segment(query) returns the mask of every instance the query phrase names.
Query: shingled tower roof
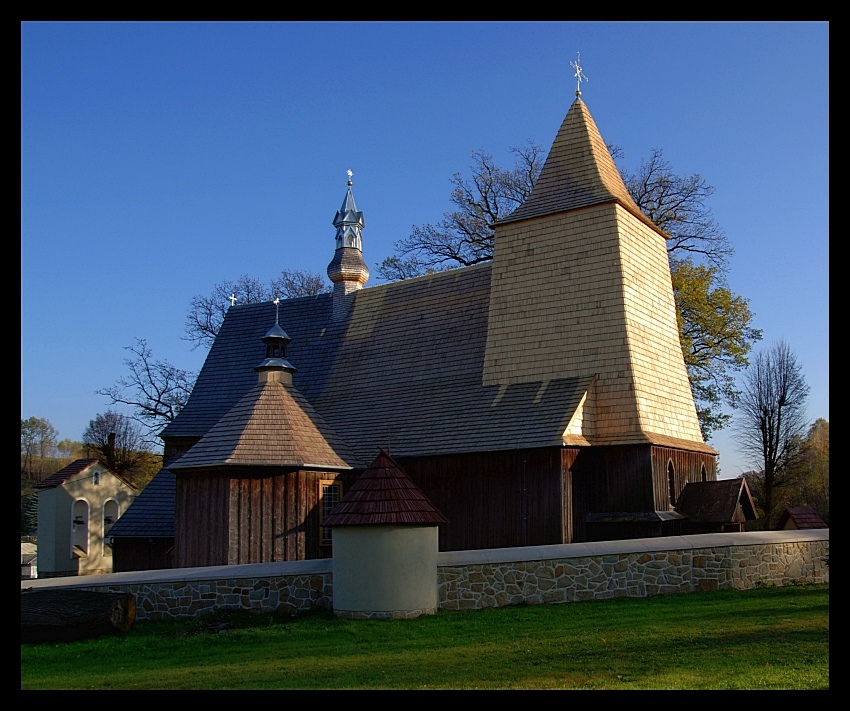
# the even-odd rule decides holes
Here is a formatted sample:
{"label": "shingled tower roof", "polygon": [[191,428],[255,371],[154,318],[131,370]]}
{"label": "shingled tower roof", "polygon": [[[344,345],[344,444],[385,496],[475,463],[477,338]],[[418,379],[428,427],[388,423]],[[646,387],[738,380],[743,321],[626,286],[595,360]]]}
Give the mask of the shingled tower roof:
{"label": "shingled tower roof", "polygon": [[285,358],[285,349],[291,339],[278,324],[277,311],[275,324],[262,339],[266,346],[266,357],[255,369],[259,374],[257,384],[238,402],[185,454],[169,466],[173,470],[230,466],[271,467],[296,467],[300,469],[351,469],[349,462],[352,457],[347,447],[292,383],[292,373],[296,370]]}
{"label": "shingled tower roof", "polygon": [[394,460],[382,449],[378,456],[351,487],[325,520],[323,525],[328,527],[358,525],[393,524],[431,525],[447,523],[447,519],[441,514]]}
{"label": "shingled tower roof", "polygon": [[499,223],[506,223],[576,209],[606,202],[616,201],[646,224],[658,229],[634,202],[594,121],[584,102],[577,97],[564,119],[532,192],[525,202]]}

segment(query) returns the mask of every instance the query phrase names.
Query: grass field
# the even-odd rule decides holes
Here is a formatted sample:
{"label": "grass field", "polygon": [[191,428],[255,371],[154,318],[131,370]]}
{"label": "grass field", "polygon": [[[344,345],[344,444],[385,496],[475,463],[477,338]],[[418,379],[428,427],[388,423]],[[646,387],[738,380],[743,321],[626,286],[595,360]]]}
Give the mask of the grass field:
{"label": "grass field", "polygon": [[72,642],[21,644],[21,689],[177,690],[332,689],[445,689],[696,690],[749,689],[825,690],[829,688],[829,585],[808,585],[697,593],[680,595],[440,613],[411,620],[342,620],[325,611],[295,617],[283,614],[219,613],[193,621],[137,621],[128,633]]}

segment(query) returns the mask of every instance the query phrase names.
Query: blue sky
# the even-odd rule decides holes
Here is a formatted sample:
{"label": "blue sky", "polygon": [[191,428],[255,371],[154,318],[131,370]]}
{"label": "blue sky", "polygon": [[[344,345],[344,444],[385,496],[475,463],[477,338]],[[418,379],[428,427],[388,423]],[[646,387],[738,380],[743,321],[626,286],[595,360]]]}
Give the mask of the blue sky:
{"label": "blue sky", "polygon": [[[548,150],[576,90],[571,63],[581,52],[582,95],[605,140],[624,149],[626,166],[634,168],[657,146],[679,175],[701,174],[716,190],[709,206],[735,248],[728,280],[733,291],[749,300],[755,326],[764,332],[756,351],[783,338],[797,355],[811,389],[808,417],[829,419],[828,240],[829,24],[822,22],[26,22],[21,25],[21,416],[48,419],[64,438],[79,440],[91,419],[111,406],[96,390],[110,386],[126,373],[127,346],[145,337],[155,357],[187,370],[199,370],[205,354],[182,339],[190,299],[243,274],[268,282],[286,268],[324,274],[334,250],[333,218],[344,197],[348,169],[354,170],[354,198],[365,215],[364,256],[372,271],[416,225],[436,222],[449,207],[450,176],[469,169],[473,149],[485,149],[505,165],[511,164],[510,148],[530,140]],[[736,448],[733,429],[713,436],[724,479],[751,468]]]}

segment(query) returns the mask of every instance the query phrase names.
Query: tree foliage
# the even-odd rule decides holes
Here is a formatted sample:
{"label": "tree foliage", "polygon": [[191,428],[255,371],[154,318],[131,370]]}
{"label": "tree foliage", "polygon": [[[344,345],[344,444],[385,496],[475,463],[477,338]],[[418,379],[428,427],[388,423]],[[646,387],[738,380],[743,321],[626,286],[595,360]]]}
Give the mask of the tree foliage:
{"label": "tree foliage", "polygon": [[38,497],[37,492],[33,491],[22,497],[21,502],[21,536],[29,536],[36,535],[37,531],[38,503]]}
{"label": "tree foliage", "polygon": [[718,283],[719,268],[715,266],[697,265],[690,259],[682,259],[671,265],[671,273],[681,344],[692,390],[696,403],[703,436],[708,438],[711,433],[727,425],[732,416],[723,412],[723,405],[735,406],[739,392],[736,386],[734,374],[743,371],[748,365],[747,355],[753,342],[761,339],[761,331],[751,327],[752,316],[746,300],[733,294],[728,288]]}
{"label": "tree foliage", "polygon": [[805,506],[810,507],[817,512],[828,526],[829,520],[829,422],[819,417],[811,426],[805,439],[802,443],[798,454],[789,467],[791,483],[788,488],[792,491],[787,506]]}
{"label": "tree foliage", "polygon": [[[678,313],[681,343],[704,439],[728,424],[730,418],[723,407],[734,407],[737,395],[734,374],[746,367],[752,344],[761,338],[761,331],[753,328],[748,301],[728,290],[725,275],[733,250],[727,237],[714,219],[708,201],[715,191],[700,174],[676,175],[660,149],[654,149],[649,159],[643,161],[633,174],[621,169],[626,186],[639,208],[668,236],[667,247]],[[513,212],[530,194],[546,158],[540,148],[529,141],[524,147],[512,149],[515,164],[509,170],[498,167],[490,154],[482,150],[473,151],[469,179],[456,172],[450,197],[453,208],[436,224],[413,226],[410,236],[394,243],[394,253],[379,265],[379,276],[392,281],[426,273],[476,264],[492,259],[495,222]],[[608,146],[615,160],[621,160],[624,152],[617,146]]]}
{"label": "tree foliage", "polygon": [[124,361],[130,373],[111,386],[95,392],[109,399],[111,405],[119,404],[132,406],[133,410],[132,419],[143,427],[147,446],[156,443],[155,435],[167,424],[173,420],[185,404],[195,382],[196,374],[176,367],[165,361],[153,358],[152,350],[145,339],[136,339],[135,345],[124,347],[134,355]]}
{"label": "tree foliage", "polygon": [[762,467],[755,477],[759,484],[754,493],[767,528],[772,528],[777,520],[779,494],[793,482],[794,468],[803,452],[804,436],[808,427],[806,419],[806,405],[809,389],[797,358],[785,341],[781,340],[757,355],[744,374],[739,402],[739,414],[737,426],[741,451]]}
{"label": "tree foliage", "polygon": [[331,287],[326,282],[321,275],[299,270],[283,270],[280,275],[267,284],[244,274],[234,281],[226,281],[216,284],[209,296],[197,295],[191,299],[184,327],[184,339],[193,343],[193,349],[203,346],[209,349],[217,335],[228,309],[232,303],[241,304],[269,301],[277,297],[284,298],[294,298],[314,295],[330,291]]}

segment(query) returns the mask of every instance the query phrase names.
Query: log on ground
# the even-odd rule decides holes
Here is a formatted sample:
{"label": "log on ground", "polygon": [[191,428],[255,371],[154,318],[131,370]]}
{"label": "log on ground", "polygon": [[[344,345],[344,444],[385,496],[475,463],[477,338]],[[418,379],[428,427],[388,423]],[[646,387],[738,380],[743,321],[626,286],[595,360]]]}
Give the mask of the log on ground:
{"label": "log on ground", "polygon": [[42,590],[26,589],[21,591],[21,642],[66,641],[127,632],[134,623],[136,612],[135,600],[130,593],[97,592],[72,589]]}

